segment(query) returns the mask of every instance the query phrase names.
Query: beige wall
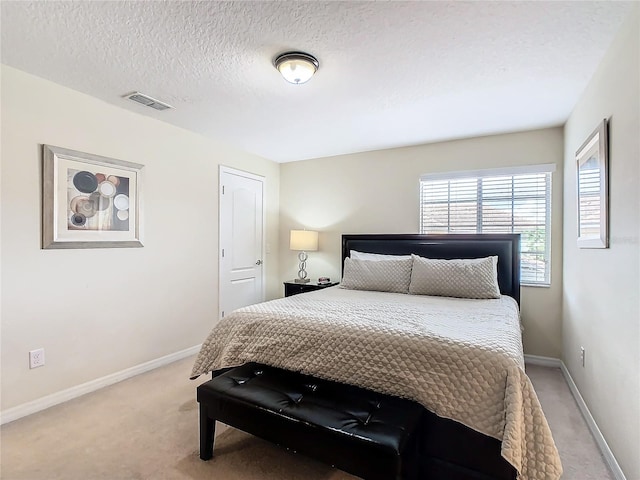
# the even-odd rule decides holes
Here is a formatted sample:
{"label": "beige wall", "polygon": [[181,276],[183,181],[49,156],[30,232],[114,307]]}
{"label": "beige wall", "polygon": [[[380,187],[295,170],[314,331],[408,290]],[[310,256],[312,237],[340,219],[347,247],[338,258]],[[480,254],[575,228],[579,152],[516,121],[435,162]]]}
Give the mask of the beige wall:
{"label": "beige wall", "polygon": [[[640,479],[640,319],[639,246],[640,132],[640,73],[640,34],[637,5],[633,15],[615,40],[571,115],[565,127],[564,231],[563,358],[595,420],[628,479]],[[578,249],[576,245],[576,175],[575,152],[603,118],[610,118],[610,249]],[[579,353],[580,345],[586,349],[586,366],[582,368]]]}
{"label": "beige wall", "polygon": [[[213,324],[218,310],[218,231],[217,227],[218,165],[223,164],[266,176],[266,242],[278,245],[279,197],[279,165],[161,122],[110,105],[96,99],[8,67],[2,67],[1,261],[2,291],[2,410],[200,344]],[[144,249],[40,250],[40,200],[41,144],[48,144],[144,164],[145,183],[144,214]],[[268,299],[280,295],[277,248],[265,258]],[[45,347],[46,366],[31,371],[28,367],[28,350]]]}
{"label": "beige wall", "polygon": [[308,268],[310,279],[328,275],[333,279],[340,279],[340,264],[341,234],[346,233],[417,233],[419,228],[419,177],[426,173],[545,163],[553,163],[558,166],[553,176],[552,239],[552,284],[550,288],[522,287],[522,314],[524,326],[524,347],[526,353],[559,358],[561,353],[562,217],[562,186],[563,132],[561,127],[521,133],[492,136],[289,163],[281,165],[280,218],[280,253],[282,280],[295,278],[297,271],[296,252],[289,251],[287,240],[290,229],[304,227],[320,231],[320,251],[309,253]]}

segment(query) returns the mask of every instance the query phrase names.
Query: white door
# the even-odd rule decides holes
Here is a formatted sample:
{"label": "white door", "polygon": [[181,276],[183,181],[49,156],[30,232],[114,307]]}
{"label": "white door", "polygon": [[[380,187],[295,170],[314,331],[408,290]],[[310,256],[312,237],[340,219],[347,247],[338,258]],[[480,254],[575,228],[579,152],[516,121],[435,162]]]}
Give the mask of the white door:
{"label": "white door", "polygon": [[263,231],[264,215],[263,206],[264,178],[256,175],[220,166],[219,234],[220,238],[219,269],[219,318],[235,309],[264,301],[263,276]]}

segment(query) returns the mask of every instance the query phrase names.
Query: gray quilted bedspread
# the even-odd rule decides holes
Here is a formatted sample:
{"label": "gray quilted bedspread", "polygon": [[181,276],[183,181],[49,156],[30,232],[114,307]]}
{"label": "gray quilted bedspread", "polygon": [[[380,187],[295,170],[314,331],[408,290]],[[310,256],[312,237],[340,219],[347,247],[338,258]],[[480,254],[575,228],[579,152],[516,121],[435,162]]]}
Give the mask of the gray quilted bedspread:
{"label": "gray quilted bedspread", "polygon": [[517,469],[521,479],[550,480],[561,478],[562,467],[549,427],[524,366],[518,306],[510,297],[487,300],[477,300],[349,290],[334,287],[254,305],[236,310],[218,322],[203,344],[192,371],[192,378],[217,369],[253,361],[354,385],[414,400],[439,416],[452,419],[482,433],[501,440],[503,457]]}

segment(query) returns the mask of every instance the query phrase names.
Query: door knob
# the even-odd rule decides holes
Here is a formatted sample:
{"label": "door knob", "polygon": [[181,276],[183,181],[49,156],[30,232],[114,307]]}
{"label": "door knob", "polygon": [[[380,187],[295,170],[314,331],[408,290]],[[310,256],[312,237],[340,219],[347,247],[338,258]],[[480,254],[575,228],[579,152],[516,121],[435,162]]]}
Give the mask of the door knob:
{"label": "door knob", "polygon": [[256,265],[261,265],[263,263],[262,260],[257,260],[256,263]]}

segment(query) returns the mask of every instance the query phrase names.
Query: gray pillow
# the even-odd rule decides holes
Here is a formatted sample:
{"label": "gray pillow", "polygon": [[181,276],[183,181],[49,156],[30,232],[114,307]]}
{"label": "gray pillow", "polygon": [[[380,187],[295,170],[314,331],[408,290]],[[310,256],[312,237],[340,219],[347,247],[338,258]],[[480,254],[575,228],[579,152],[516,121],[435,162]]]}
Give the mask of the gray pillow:
{"label": "gray pillow", "polygon": [[413,259],[411,258],[396,260],[374,261],[353,259],[346,257],[344,267],[344,273],[341,284],[342,288],[357,290],[368,290],[385,292],[408,293],[412,267]]}
{"label": "gray pillow", "polygon": [[497,280],[497,265],[498,257],[494,256],[483,258],[442,260],[444,259],[430,259],[414,255],[409,293],[413,294],[478,299],[485,299],[500,298],[500,292]]}
{"label": "gray pillow", "polygon": [[350,250],[350,257],[351,259],[375,261],[399,260],[402,259],[411,259],[411,255],[394,255],[380,254],[360,252],[355,250]]}

